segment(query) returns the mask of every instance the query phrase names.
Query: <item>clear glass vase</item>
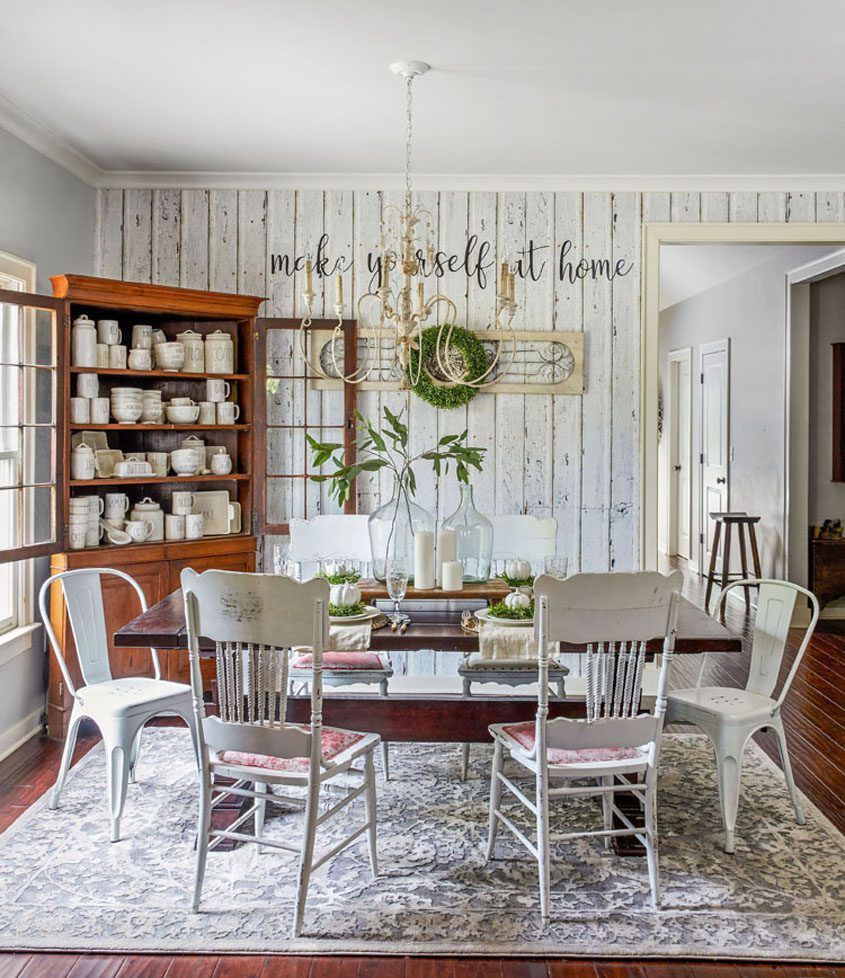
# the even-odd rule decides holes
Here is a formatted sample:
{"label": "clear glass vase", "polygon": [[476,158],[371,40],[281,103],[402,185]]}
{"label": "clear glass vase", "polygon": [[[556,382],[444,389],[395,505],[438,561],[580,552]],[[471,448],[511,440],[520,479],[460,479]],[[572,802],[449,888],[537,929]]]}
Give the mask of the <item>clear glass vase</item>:
{"label": "clear glass vase", "polygon": [[463,581],[468,582],[486,582],[490,575],[493,541],[493,527],[491,521],[474,507],[472,486],[461,483],[460,490],[461,494],[458,509],[442,522],[442,529],[455,529],[457,538],[457,560],[463,564]]}
{"label": "clear glass vase", "polygon": [[[373,561],[373,576],[380,581],[385,581],[387,559],[403,558],[412,572],[414,563],[414,532],[434,530],[434,517],[410,499],[406,491],[395,482],[392,498],[369,515],[368,525]],[[412,574],[408,580],[414,580]]]}

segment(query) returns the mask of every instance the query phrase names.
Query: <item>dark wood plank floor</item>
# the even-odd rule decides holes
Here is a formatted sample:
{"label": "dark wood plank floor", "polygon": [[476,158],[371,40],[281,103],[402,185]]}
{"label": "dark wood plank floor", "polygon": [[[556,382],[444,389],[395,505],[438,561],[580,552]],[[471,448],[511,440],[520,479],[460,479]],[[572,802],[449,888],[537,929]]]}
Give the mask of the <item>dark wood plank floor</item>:
{"label": "dark wood plank floor", "polygon": [[[673,959],[669,961],[501,959],[398,957],[339,957],[52,954],[0,954],[0,978],[845,978],[845,966],[707,962]],[[845,662],[845,636],[817,634],[808,650],[783,711],[795,777],[800,788],[845,833],[845,701],[841,676]],[[0,832],[7,827],[54,782],[61,753],[57,744],[37,737],[0,763]],[[744,684],[750,656],[750,625],[741,608],[729,607],[727,625],[747,638],[745,654],[731,658],[714,656],[709,683]],[[687,575],[685,595],[702,604],[704,591],[697,578]],[[75,757],[81,757],[98,741],[95,735],[80,738]],[[777,748],[771,737],[763,733],[758,739],[766,751],[777,760]],[[679,659],[677,681],[686,679],[683,670],[693,668]],[[788,669],[796,650],[792,645],[783,668]]]}

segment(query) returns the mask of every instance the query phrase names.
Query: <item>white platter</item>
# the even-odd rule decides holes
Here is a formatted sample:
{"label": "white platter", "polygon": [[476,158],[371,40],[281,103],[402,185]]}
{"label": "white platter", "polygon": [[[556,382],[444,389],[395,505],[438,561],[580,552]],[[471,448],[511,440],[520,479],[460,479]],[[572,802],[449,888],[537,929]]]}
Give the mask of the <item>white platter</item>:
{"label": "white platter", "polygon": [[357,623],[377,617],[381,613],[378,608],[371,606],[365,606],[364,612],[354,616],[330,616],[330,622],[334,624]]}
{"label": "white platter", "polygon": [[203,536],[226,535],[230,534],[230,522],[232,514],[229,492],[224,490],[194,492],[193,513],[203,515]]}
{"label": "white platter", "polygon": [[511,627],[533,627],[534,623],[534,619],[524,620],[517,620],[498,618],[489,614],[489,608],[482,608],[475,611],[475,616],[479,621],[488,622]]}

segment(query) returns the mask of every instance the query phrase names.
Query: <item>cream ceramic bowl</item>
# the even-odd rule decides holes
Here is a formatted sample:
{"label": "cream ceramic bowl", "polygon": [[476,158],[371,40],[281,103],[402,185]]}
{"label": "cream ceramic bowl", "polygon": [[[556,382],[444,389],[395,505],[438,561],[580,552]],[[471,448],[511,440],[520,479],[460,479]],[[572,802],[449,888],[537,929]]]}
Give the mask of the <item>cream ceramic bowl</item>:
{"label": "cream ceramic bowl", "polygon": [[168,371],[180,371],[184,365],[185,353],[183,344],[179,342],[167,342],[154,345],[154,350],[156,365],[160,369]]}
{"label": "cream ceramic bowl", "polygon": [[198,452],[192,449],[178,449],[171,453],[170,463],[173,470],[177,475],[194,475],[199,469],[201,460]]}
{"label": "cream ceramic bowl", "polygon": [[112,404],[112,414],[119,423],[126,424],[136,423],[140,419],[142,412],[141,405],[130,405]]}
{"label": "cream ceramic bowl", "polygon": [[169,422],[175,424],[189,424],[196,423],[199,416],[199,406],[178,406],[168,405],[167,410],[167,417]]}

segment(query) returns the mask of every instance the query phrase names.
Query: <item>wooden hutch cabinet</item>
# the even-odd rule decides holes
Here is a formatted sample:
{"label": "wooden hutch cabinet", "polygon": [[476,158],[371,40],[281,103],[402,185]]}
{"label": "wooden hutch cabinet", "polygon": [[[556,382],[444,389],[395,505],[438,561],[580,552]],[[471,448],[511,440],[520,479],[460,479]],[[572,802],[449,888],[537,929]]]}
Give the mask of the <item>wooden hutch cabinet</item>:
{"label": "wooden hutch cabinet", "polygon": [[[70,275],[52,277],[55,298],[62,301],[57,332],[59,373],[57,407],[58,485],[59,552],[52,554],[51,572],[102,566],[123,570],[137,579],[151,605],[179,587],[182,568],[255,571],[258,522],[255,501],[256,455],[254,433],[256,318],[262,298],[182,289]],[[229,523],[230,532],[196,539],[114,545],[104,539],[98,546],[71,550],[68,532],[69,499],[79,495],[125,493],[133,504],[148,497],[170,513],[172,491],[226,491],[240,509],[240,524]],[[187,329],[205,335],[219,330],[233,337],[234,369],[229,373],[175,372],[123,369],[74,366],[70,333],[73,321],[84,314],[92,320],[117,319],[124,344],[131,347],[132,325],[144,323],[163,331],[168,341]],[[116,423],[110,413],[108,424],[76,423],[71,420],[70,398],[76,394],[77,378],[81,373],[98,374],[100,396],[107,396],[114,386],[160,389],[164,400],[187,396],[197,403],[206,400],[206,381],[210,376],[228,382],[228,399],[237,403],[241,411],[234,424],[170,424],[164,416],[159,423]],[[234,461],[229,475],[202,474],[179,476],[173,474],[120,478],[98,472],[94,479],[76,480],[71,477],[71,451],[84,432],[95,433],[99,443],[124,453],[173,452],[187,436],[196,435],[210,445],[225,446]],[[109,635],[139,612],[134,593],[122,582],[115,578],[104,580],[106,622]],[[48,727],[51,737],[64,738],[72,704],[51,654],[48,693]],[[149,649],[109,651],[114,677],[152,674]],[[59,589],[53,589],[51,619],[73,674],[78,675],[72,636]],[[160,651],[163,678],[188,682],[188,671],[185,653]]]}

